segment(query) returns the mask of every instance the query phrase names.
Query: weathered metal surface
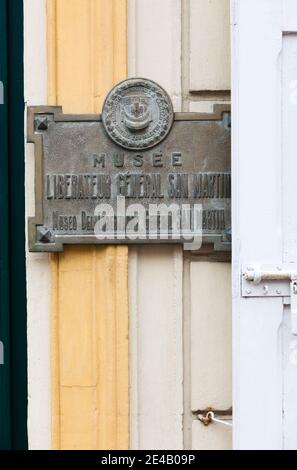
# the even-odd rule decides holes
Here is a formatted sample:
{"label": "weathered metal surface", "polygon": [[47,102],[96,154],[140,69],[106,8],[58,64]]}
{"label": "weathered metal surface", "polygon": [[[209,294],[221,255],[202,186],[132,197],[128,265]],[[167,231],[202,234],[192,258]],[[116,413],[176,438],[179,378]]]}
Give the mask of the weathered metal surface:
{"label": "weathered metal surface", "polygon": [[141,150],[153,147],[162,141],[169,133],[173,123],[174,117],[173,107],[169,96],[159,85],[152,81],[138,78],[132,78],[121,82],[112,89],[106,98],[103,107],[102,117],[104,128],[111,139],[117,144],[129,150]]}
{"label": "weathered metal surface", "polygon": [[126,243],[180,243],[184,240],[168,239],[149,239],[145,237],[132,240],[124,236],[119,239],[100,240],[94,236],[94,227],[98,219],[95,215],[95,209],[98,204],[106,203],[116,209],[118,196],[124,196],[126,205],[141,203],[146,211],[150,204],[203,204],[203,243],[213,243],[217,250],[230,250],[231,217],[230,210],[230,111],[228,106],[217,105],[213,114],[183,113],[175,113],[172,128],[166,137],[151,149],[127,150],[115,143],[106,132],[100,115],[63,115],[61,107],[32,107],[28,109],[28,142],[35,142],[35,217],[29,219],[29,247],[31,251],[63,251],[63,244]]}

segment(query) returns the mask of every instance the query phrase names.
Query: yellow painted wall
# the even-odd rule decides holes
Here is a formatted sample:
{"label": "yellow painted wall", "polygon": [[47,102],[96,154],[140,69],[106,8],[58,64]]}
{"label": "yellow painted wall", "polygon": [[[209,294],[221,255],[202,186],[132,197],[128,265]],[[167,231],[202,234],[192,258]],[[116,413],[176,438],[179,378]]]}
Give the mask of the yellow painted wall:
{"label": "yellow painted wall", "polygon": [[[52,443],[54,449],[129,449],[129,383],[128,294],[128,247],[67,246],[64,253],[51,256],[52,288],[52,425],[53,432]],[[48,103],[62,105],[65,113],[98,113],[108,90],[117,82],[125,78],[127,74],[127,42],[126,37],[127,7],[126,0],[47,0],[48,34]]]}

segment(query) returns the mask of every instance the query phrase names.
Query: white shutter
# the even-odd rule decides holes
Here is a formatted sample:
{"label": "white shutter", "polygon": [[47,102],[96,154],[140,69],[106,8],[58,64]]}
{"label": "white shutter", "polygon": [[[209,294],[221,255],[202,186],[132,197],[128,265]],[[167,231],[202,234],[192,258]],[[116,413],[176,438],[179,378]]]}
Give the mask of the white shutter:
{"label": "white shutter", "polygon": [[281,266],[282,262],[292,263],[292,269],[296,268],[297,238],[297,220],[294,193],[296,186],[297,164],[297,107],[290,101],[297,78],[297,3],[293,0],[233,0],[233,7],[232,95],[233,107],[232,115],[233,133],[233,272],[233,337],[234,444],[236,449],[264,449],[297,448],[296,428],[297,412],[296,403],[297,381],[297,369],[294,363],[294,350],[297,338],[292,335],[289,319],[289,309],[284,313],[282,298],[273,297],[247,298],[241,296],[241,271],[243,266],[267,264]]}

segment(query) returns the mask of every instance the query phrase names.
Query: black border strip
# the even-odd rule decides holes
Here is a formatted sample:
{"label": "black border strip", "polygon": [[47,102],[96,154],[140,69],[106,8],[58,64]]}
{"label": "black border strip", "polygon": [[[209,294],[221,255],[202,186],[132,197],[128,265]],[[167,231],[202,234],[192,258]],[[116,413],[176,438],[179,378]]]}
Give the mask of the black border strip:
{"label": "black border strip", "polygon": [[24,450],[28,448],[27,435],[27,333],[26,295],[25,240],[25,198],[24,177],[25,173],[24,162],[24,83],[23,60],[23,0],[1,0],[0,6],[1,20],[1,31],[0,36],[2,49],[0,57],[1,63],[1,71],[4,75],[5,104],[1,113],[2,118],[1,141],[1,169],[3,173],[0,181],[4,186],[1,190],[1,250],[0,254],[1,268],[1,301],[0,324],[4,329],[4,335],[1,339],[4,344],[4,365],[0,365],[0,401],[1,417],[0,449]]}

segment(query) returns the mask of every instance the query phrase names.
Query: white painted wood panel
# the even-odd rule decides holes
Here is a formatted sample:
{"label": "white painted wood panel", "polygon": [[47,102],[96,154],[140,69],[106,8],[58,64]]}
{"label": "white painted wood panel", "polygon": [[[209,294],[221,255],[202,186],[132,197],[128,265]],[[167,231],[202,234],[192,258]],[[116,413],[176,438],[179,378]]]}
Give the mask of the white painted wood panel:
{"label": "white painted wood panel", "polygon": [[[185,413],[205,409],[210,407],[222,410],[229,409],[232,405],[232,366],[231,351],[232,347],[231,334],[231,274],[230,263],[190,261],[189,287],[185,286],[184,297],[190,296],[190,307],[184,311],[184,315],[189,317],[189,326],[185,317],[185,338],[185,371],[187,362],[191,363],[189,373],[184,377],[185,391],[190,387],[190,399],[185,394]],[[188,97],[189,105],[188,110],[196,112],[212,112],[214,104],[229,101],[228,90],[230,86],[230,18],[228,1],[192,0],[183,4],[183,15],[189,20],[183,22],[183,38],[189,36],[188,53],[183,43],[184,65],[184,84],[189,88],[183,89],[183,94]],[[185,414],[185,443],[193,449],[231,449],[232,431],[226,426],[212,425],[206,427],[192,416]],[[191,419],[191,442],[190,444],[188,427]],[[186,343],[190,341],[190,350],[186,348]],[[183,304],[187,305],[186,297]]]}
{"label": "white painted wood panel", "polygon": [[138,76],[154,80],[166,89],[170,94],[176,112],[181,110],[181,0],[129,0],[128,5],[128,73],[130,77]]}
{"label": "white painted wood panel", "polygon": [[229,0],[190,0],[190,91],[230,90],[230,39]]}
{"label": "white painted wood panel", "polygon": [[[28,427],[29,449],[34,450],[51,449],[51,407],[50,365],[50,273],[48,255],[40,253],[27,253],[26,258],[27,280],[28,368]],[[47,103],[47,75],[46,52],[46,0],[25,0],[24,5],[24,48],[25,100],[28,105],[39,105]],[[26,216],[34,216],[34,161],[33,144],[26,144],[25,180],[26,196]]]}
{"label": "white painted wood panel", "polygon": [[[191,407],[192,411],[210,408],[227,411],[232,405],[232,381],[231,372],[232,368],[231,355],[232,336],[231,331],[231,267],[229,263],[192,261],[191,266],[191,391]],[[199,423],[202,428],[206,431],[203,425]]]}
{"label": "white painted wood panel", "polygon": [[232,428],[219,424],[215,423],[210,425],[206,427],[197,420],[194,420],[192,427],[192,450],[232,450]]}
{"label": "white painted wood panel", "polygon": [[[231,263],[200,261],[191,261],[191,308],[190,312],[191,322],[191,353],[190,357],[191,369],[191,411],[204,410],[210,408],[220,410],[228,410],[232,405],[232,360],[231,356],[232,344],[231,311]],[[194,418],[192,422],[192,449],[203,450],[228,449],[232,448],[232,428],[219,424],[212,424],[206,427],[201,422]]]}
{"label": "white painted wood panel", "polygon": [[183,449],[182,418],[183,413],[182,332],[182,254],[180,248],[162,247],[145,247],[143,248],[132,248],[129,255],[130,303],[131,347],[131,362],[132,376],[131,389],[132,449]]}
{"label": "white painted wood panel", "polygon": [[[216,427],[210,432],[192,416],[192,410],[211,402],[229,408],[231,404],[230,317],[230,268],[228,264],[214,263],[201,263],[200,268],[194,263],[182,262],[183,255],[181,248],[151,248],[130,248],[129,261],[130,323],[131,345],[131,448],[191,448],[230,448],[230,432]],[[129,76],[142,76],[159,82],[170,94],[176,111],[188,108],[184,101],[189,100],[190,71],[193,79],[202,76],[207,81],[209,76],[206,62],[202,70],[197,65],[194,49],[191,63],[188,37],[191,15],[190,2],[178,0],[129,0],[129,43]],[[208,344],[204,340],[215,322],[223,327],[225,335],[220,337],[219,326],[215,331],[215,340]],[[193,109],[208,111],[216,100],[215,96],[211,103],[194,101]],[[224,23],[228,10],[227,4],[223,10],[219,3],[217,15]],[[205,16],[209,21],[207,34],[213,39],[213,20],[207,11]],[[216,90],[225,89],[219,76],[215,72]],[[223,371],[216,362],[217,356],[225,362]],[[224,67],[224,73],[229,74],[229,61],[219,67]],[[214,301],[213,287],[218,285],[217,302]],[[200,2],[200,13],[204,14],[205,3]],[[217,61],[215,50],[211,55],[213,61]],[[165,363],[169,364],[167,373],[163,373]],[[201,335],[195,335],[195,329],[201,330]],[[213,41],[209,47],[217,47]],[[214,306],[218,310],[214,316]],[[208,368],[205,356],[209,361]]]}
{"label": "white painted wood panel", "polygon": [[295,0],[284,0],[283,3],[282,7],[283,9],[282,13],[281,28],[283,33],[296,33],[297,29],[297,5]]}
{"label": "white painted wood panel", "polygon": [[232,56],[233,76],[232,80],[233,170],[233,217],[232,222],[233,244],[233,351],[234,439],[235,449],[278,449],[283,447],[282,418],[283,381],[282,358],[282,331],[283,311],[281,299],[273,298],[246,299],[241,297],[240,288],[241,267],[245,264],[282,263],[282,170],[281,153],[282,149],[281,128],[281,67],[282,37],[281,30],[283,2],[278,0],[236,0],[232,2],[233,47]]}
{"label": "white painted wood panel", "polygon": [[[284,10],[285,25],[290,34],[283,34],[282,61],[282,132],[283,152],[282,156],[283,172],[283,232],[284,236],[283,255],[284,262],[293,264],[295,270],[297,266],[297,219],[296,202],[297,146],[296,136],[297,112],[297,5],[289,1]],[[283,365],[284,369],[283,404],[284,419],[283,440],[284,449],[297,450],[297,435],[296,431],[297,415],[297,403],[296,399],[297,393],[297,336],[292,335],[291,326],[290,309],[286,306],[283,327]],[[289,18],[292,14],[294,19]]]}
{"label": "white painted wood panel", "polygon": [[[136,449],[183,449],[183,324],[182,309],[183,267],[182,249],[178,247],[137,247],[129,249],[129,270],[131,370],[131,448]],[[181,0],[129,0],[128,39],[129,77],[138,76],[154,80],[164,87],[171,97],[176,111],[181,111]]]}

